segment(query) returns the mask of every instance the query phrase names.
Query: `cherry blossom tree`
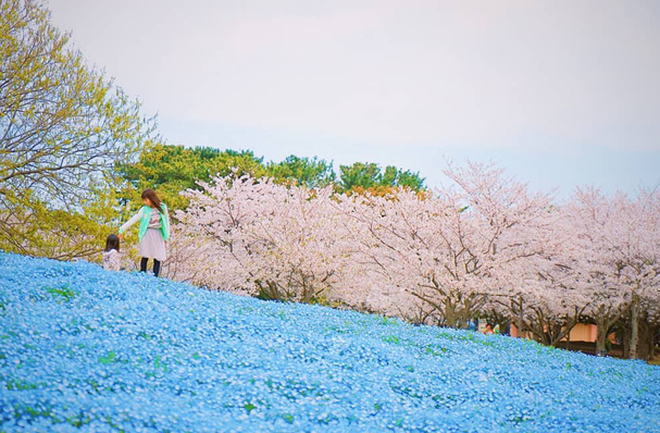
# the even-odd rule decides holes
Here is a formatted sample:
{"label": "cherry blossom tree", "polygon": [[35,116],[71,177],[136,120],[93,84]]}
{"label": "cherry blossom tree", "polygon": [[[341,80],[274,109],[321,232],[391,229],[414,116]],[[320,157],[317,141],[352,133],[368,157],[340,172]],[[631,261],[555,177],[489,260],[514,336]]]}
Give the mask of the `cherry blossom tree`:
{"label": "cherry blossom tree", "polygon": [[611,200],[595,188],[577,190],[574,199],[566,208],[575,235],[574,240],[581,269],[573,278],[583,284],[590,300],[586,313],[598,327],[597,342],[597,354],[606,354],[605,344],[607,336],[622,319],[630,320],[630,357],[637,358],[639,316],[648,316],[644,309],[657,304],[660,273],[658,256],[660,228],[654,194],[641,194],[634,200],[619,192]]}
{"label": "cherry blossom tree", "polygon": [[[482,262],[489,264],[484,271],[481,284],[488,288],[491,311],[497,311],[503,316],[510,316],[519,329],[528,329],[532,323],[525,314],[527,310],[516,306],[541,305],[532,301],[539,288],[539,269],[542,265],[544,256],[551,256],[555,244],[551,235],[553,214],[549,194],[531,194],[524,183],[505,175],[504,170],[494,166],[468,162],[464,167],[455,167],[450,164],[444,174],[455,183],[458,196],[454,199],[464,204],[471,213],[477,227],[478,239],[478,249]],[[507,310],[502,312],[501,306]]]}
{"label": "cherry blossom tree", "polygon": [[389,195],[372,195],[367,193],[359,198],[346,197],[354,207],[344,212],[358,222],[356,236],[361,239],[360,260],[370,267],[370,272],[407,294],[407,310],[420,312],[424,321],[450,327],[467,327],[470,320],[479,315],[490,296],[511,297],[533,274],[530,259],[544,252],[544,246],[538,231],[546,230],[549,201],[545,195],[530,195],[524,185],[504,176],[502,170],[478,164],[468,164],[467,168],[458,169],[450,167],[445,174],[456,183],[457,188],[445,188],[436,195],[429,192],[417,193],[404,189],[396,189]]}
{"label": "cherry blossom tree", "polygon": [[640,337],[640,325],[644,325],[644,331],[648,326],[650,309],[657,306],[660,283],[660,251],[659,247],[660,239],[660,218],[657,213],[657,198],[650,194],[641,192],[634,200],[622,194],[617,194],[611,202],[611,208],[619,217],[611,228],[613,233],[612,238],[616,240],[617,252],[617,267],[622,285],[630,293],[630,358],[648,358],[648,350],[641,351],[643,347]]}
{"label": "cherry blossom tree", "polygon": [[362,276],[368,277],[360,285],[370,291],[371,296],[381,300],[381,304],[396,306],[395,312],[389,306],[381,310],[401,316],[405,319],[420,323],[431,323],[453,326],[465,325],[478,309],[482,296],[477,293],[468,293],[469,281],[477,266],[466,248],[460,251],[446,248],[452,237],[449,227],[452,218],[460,218],[459,209],[454,209],[428,193],[417,193],[407,189],[392,189],[389,194],[383,195],[366,194],[340,197],[345,214],[353,220],[354,237],[360,242],[354,258],[364,269]]}
{"label": "cherry blossom tree", "polygon": [[646,286],[643,294],[646,306],[645,309],[647,322],[649,326],[648,335],[649,359],[654,356],[655,343],[656,339],[660,333],[660,222],[660,190],[657,188],[653,190],[640,190],[638,197],[641,201],[643,210],[645,217],[645,226],[651,229],[644,238],[647,262],[650,269],[649,275],[651,283]]}
{"label": "cherry blossom tree", "polygon": [[342,281],[349,267],[351,240],[340,219],[342,215],[332,205],[332,187],[312,190],[305,187],[277,185],[268,179],[258,179],[243,177],[214,178],[214,184],[202,183],[203,191],[190,191],[186,193],[192,202],[187,210],[176,215],[186,228],[182,235],[196,240],[199,245],[205,245],[196,258],[189,263],[189,268],[199,274],[203,283],[218,288],[227,288],[268,299],[291,300],[309,303],[319,296],[328,296],[333,286]]}

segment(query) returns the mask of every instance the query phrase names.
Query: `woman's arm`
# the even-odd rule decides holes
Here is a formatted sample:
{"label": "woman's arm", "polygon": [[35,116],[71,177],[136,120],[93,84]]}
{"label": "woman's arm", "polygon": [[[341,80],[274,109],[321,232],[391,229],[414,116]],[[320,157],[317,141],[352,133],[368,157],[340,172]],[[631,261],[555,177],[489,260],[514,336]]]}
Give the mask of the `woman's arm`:
{"label": "woman's arm", "polygon": [[124,224],[120,227],[119,232],[120,235],[131,226],[137,222],[141,219],[141,210],[140,210],[130,219]]}

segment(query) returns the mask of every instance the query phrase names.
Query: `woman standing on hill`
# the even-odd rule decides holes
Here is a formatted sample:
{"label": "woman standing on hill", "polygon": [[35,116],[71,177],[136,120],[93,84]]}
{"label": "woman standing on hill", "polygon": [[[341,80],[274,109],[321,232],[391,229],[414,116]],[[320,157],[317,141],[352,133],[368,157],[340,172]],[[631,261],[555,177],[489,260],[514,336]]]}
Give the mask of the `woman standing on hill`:
{"label": "woman standing on hill", "polygon": [[123,239],[123,232],[139,220],[140,224],[138,235],[140,242],[140,253],[141,257],[140,272],[146,272],[149,258],[153,259],[153,272],[155,276],[159,275],[162,262],[166,259],[166,248],[169,235],[170,223],[166,205],[161,201],[153,189],[147,189],[142,192],[141,197],[145,206],[119,229],[119,237]]}

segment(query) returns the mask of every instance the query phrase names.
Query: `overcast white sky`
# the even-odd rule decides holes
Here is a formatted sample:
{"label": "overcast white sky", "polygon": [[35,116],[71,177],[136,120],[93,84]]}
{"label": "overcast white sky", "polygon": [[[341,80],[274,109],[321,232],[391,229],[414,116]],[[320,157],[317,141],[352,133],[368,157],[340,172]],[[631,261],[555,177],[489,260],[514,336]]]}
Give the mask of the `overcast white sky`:
{"label": "overcast white sky", "polygon": [[655,187],[660,178],[660,1],[599,0],[581,1],[437,1],[189,0],[115,0],[111,1],[49,0],[54,25],[72,33],[74,45],[127,92],[143,101],[146,114],[158,113],[161,133],[172,144],[252,150],[267,160],[280,160],[291,154],[321,158],[339,165],[359,161],[393,165],[419,172],[431,187],[443,181],[444,158],[495,162],[534,189],[548,190],[558,186],[560,196],[568,196],[576,185],[596,185],[609,192],[619,189],[632,193],[637,186]]}

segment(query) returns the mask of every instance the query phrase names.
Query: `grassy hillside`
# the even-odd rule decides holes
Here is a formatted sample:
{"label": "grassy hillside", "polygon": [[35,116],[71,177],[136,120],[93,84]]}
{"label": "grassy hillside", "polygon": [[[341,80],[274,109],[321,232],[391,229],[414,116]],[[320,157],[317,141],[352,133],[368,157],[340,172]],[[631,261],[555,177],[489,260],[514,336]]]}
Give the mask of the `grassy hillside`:
{"label": "grassy hillside", "polygon": [[616,359],[600,358],[544,347],[528,341],[424,326],[416,327],[392,319],[313,306],[268,302],[210,291],[145,275],[103,271],[99,266],[85,263],[64,263],[0,253],[0,431],[210,431],[322,431],[569,432],[660,432],[660,367]]}

